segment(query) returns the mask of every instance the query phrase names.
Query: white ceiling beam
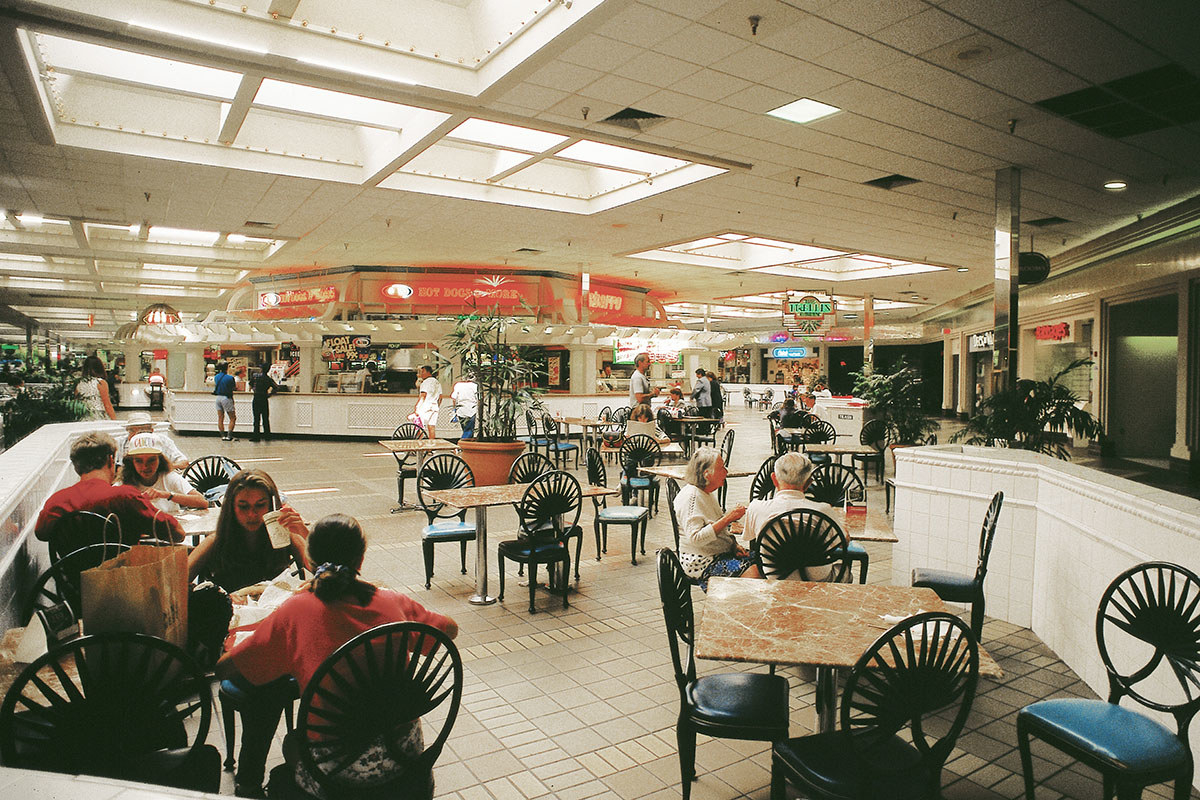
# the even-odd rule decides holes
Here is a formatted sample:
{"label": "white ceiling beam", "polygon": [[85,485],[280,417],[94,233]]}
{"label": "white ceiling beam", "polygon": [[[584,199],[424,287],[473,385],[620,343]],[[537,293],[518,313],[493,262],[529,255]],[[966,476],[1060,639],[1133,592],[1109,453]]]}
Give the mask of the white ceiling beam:
{"label": "white ceiling beam", "polygon": [[294,16],[301,0],[273,0],[270,5],[268,11],[273,17],[277,16],[280,18],[290,19]]}
{"label": "white ceiling beam", "polygon": [[539,154],[533,155],[527,159],[507,169],[492,175],[486,180],[490,183],[495,183],[503,180],[518,172],[543,160],[580,141],[582,137],[571,137]]}
{"label": "white ceiling beam", "polygon": [[86,251],[90,251],[91,247],[83,223],[77,220],[71,220],[70,225],[71,231],[79,248]]}
{"label": "white ceiling beam", "polygon": [[470,117],[466,115],[452,115],[414,142],[407,148],[375,170],[361,185],[368,187],[376,187],[384,180],[393,174],[402,166],[438,141],[450,131]]}
{"label": "white ceiling beam", "polygon": [[222,107],[225,112],[220,131],[218,135],[218,141],[227,144],[232,144],[236,139],[264,77],[263,73],[246,72],[243,76],[233,100],[228,106],[222,103]]}

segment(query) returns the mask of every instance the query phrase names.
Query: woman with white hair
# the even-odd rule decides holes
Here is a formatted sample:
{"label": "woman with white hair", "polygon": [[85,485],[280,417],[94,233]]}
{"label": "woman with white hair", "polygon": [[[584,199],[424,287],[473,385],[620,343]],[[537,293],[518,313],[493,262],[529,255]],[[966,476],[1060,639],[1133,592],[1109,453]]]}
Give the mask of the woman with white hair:
{"label": "woman with white hair", "polygon": [[741,504],[727,512],[723,511],[714,493],[725,482],[727,471],[719,450],[711,447],[701,447],[694,452],[688,463],[684,478],[686,485],[681,488],[674,505],[680,528],[680,561],[688,577],[698,580],[702,590],[706,590],[708,578],[716,576],[760,577],[750,552],[739,546],[730,528],[731,523],[742,518],[747,508]]}

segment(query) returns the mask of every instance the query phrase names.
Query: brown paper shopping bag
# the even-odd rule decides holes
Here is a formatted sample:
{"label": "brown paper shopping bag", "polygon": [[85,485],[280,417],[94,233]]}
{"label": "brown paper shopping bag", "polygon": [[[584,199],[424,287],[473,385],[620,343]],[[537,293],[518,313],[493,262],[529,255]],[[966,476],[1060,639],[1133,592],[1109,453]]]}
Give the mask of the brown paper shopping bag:
{"label": "brown paper shopping bag", "polygon": [[139,545],[100,565],[81,574],[81,594],[82,616],[85,634],[113,631],[130,631],[153,635],[184,648],[187,643],[188,575],[186,546],[155,547]]}

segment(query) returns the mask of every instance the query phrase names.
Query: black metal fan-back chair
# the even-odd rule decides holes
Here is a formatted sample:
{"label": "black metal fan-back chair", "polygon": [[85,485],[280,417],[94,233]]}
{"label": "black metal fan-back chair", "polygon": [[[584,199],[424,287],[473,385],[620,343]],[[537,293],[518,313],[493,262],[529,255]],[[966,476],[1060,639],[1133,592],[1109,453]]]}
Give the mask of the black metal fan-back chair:
{"label": "black metal fan-back chair", "polygon": [[[593,524],[596,543],[596,560],[601,561],[601,552],[607,553],[607,540],[608,526],[614,524],[630,526],[631,542],[631,564],[637,565],[638,540],[640,533],[641,553],[645,555],[645,539],[650,509],[642,506],[624,505],[608,507],[607,496],[593,496],[594,511]],[[588,448],[585,458],[588,480],[591,485],[607,487],[607,473],[602,457],[596,449]]]}
{"label": "black metal fan-back chair", "polygon": [[774,470],[774,466],[779,456],[773,455],[765,459],[758,469],[752,481],[749,494],[749,501],[773,498],[776,488],[772,477]]}
{"label": "black metal fan-back chair", "polygon": [[22,610],[22,620],[29,620],[36,611],[65,603],[77,619],[81,613],[81,589],[80,576],[82,571],[96,567],[131,548],[129,544],[118,542],[111,542],[106,544],[92,544],[78,549],[57,560],[40,575],[31,590]]}
{"label": "black metal fan-back chair", "polygon": [[212,715],[210,683],[196,663],[177,646],[144,634],[117,632],[88,635],[69,641],[38,658],[17,676],[0,707],[0,754],[5,766],[122,779],[216,793],[220,784],[221,754],[206,741]]}
{"label": "black metal fan-back chair", "polygon": [[[322,663],[303,692],[295,732],[288,739],[290,762],[275,768],[270,775],[269,796],[309,800],[313,797],[296,786],[296,761],[326,797],[375,799],[385,797],[425,799],[433,797],[433,768],[445,745],[461,707],[464,673],[461,657],[453,641],[444,632],[422,623],[400,622],[377,626],[347,641]],[[419,741],[411,736],[414,724],[424,729]],[[382,762],[391,769],[379,769]]]}
{"label": "black metal fan-back chair", "polygon": [[620,482],[622,505],[628,505],[632,494],[646,492],[647,498],[646,507],[657,508],[660,485],[657,476],[641,474],[639,468],[657,466],[661,460],[661,447],[652,437],[644,434],[637,434],[625,438],[619,453],[619,461],[621,468],[621,477]]}
{"label": "black metal fan-back chair", "polygon": [[889,427],[886,421],[882,419],[873,419],[864,424],[860,432],[859,440],[861,445],[872,447],[876,452],[868,454],[860,453],[852,454],[851,462],[855,465],[861,463],[863,467],[863,478],[865,483],[868,465],[875,464],[876,481],[881,483],[883,478],[885,455],[885,448],[888,442]]}
{"label": "black metal fan-back chair", "polygon": [[[720,451],[723,463],[728,469],[732,456],[732,452],[734,444],[735,434],[735,430],[727,429],[723,437],[720,447]],[[728,477],[725,482],[718,488],[717,493],[718,501],[722,508],[725,508],[728,491]]]}
{"label": "black metal fan-back chair", "polygon": [[674,551],[665,548],[659,551],[657,565],[658,585],[680,703],[677,725],[677,735],[683,798],[689,800],[692,781],[696,779],[695,762],[697,733],[720,738],[776,742],[787,738],[789,722],[789,683],[784,677],[771,674],[743,672],[698,676],[694,654],[695,630],[691,588],[695,584],[686,575]]}
{"label": "black metal fan-back chair", "polygon": [[[569,578],[571,563],[569,547],[570,539],[576,538],[575,579],[579,580],[578,566],[581,553],[582,531],[578,524],[582,506],[582,489],[577,479],[564,471],[554,471],[536,478],[525,491],[517,508],[520,531],[518,539],[500,542],[498,546],[499,588],[498,599],[503,600],[505,583],[505,559],[529,566],[530,613],[537,613],[534,603],[537,585],[537,564],[562,565],[558,580],[561,584],[564,608],[568,607]],[[551,571],[551,586],[554,582],[554,575]]]}
{"label": "black metal fan-back chair", "polygon": [[224,488],[241,469],[240,465],[232,459],[219,455],[206,455],[192,462],[183,473],[184,478],[213,505],[220,505],[224,495]]}
{"label": "black metal fan-back chair", "polygon": [[843,583],[851,573],[847,553],[848,539],[836,522],[825,514],[808,508],[783,513],[770,519],[759,533],[753,549],[762,577],[784,579],[795,577],[804,580],[824,580]]}
{"label": "black metal fan-back chair", "polygon": [[547,453],[553,457],[556,465],[561,465],[565,470],[567,458],[573,453],[575,461],[575,468],[579,467],[579,445],[569,440],[562,432],[558,421],[546,414],[543,418],[543,429],[547,442],[546,447]]}
{"label": "black metal fan-back chair", "polygon": [[[101,514],[89,511],[74,511],[64,515],[55,522],[48,541],[48,548],[52,561],[56,561],[77,550],[89,545],[125,541],[126,532],[122,528],[120,519],[115,513]],[[128,544],[132,544],[138,537],[138,533],[130,530]]]}
{"label": "black metal fan-back chair", "polygon": [[883,798],[899,800],[922,800],[941,797],[941,771],[966,723],[978,685],[979,647],[964,622],[945,612],[927,612],[903,620],[881,635],[852,668],[843,691],[838,729],[777,742],[772,749],[771,800],[783,800],[787,782],[796,785],[806,797],[828,800]]}
{"label": "black metal fan-back chair", "polygon": [[[415,478],[417,474],[417,455],[413,452],[393,452],[392,454],[396,462],[397,474],[398,507],[392,513],[405,509],[405,479],[410,478]],[[418,440],[427,438],[427,434],[424,428],[414,423],[406,422],[396,427],[390,438],[394,440]]]}
{"label": "black metal fan-back chair", "polygon": [[[835,463],[820,465],[813,473],[812,478],[805,495],[816,502],[823,502],[835,507],[847,507],[847,514],[851,508],[857,507],[865,513],[867,495],[863,481],[851,468]],[[849,562],[859,564],[859,584],[866,584],[869,567],[869,553],[859,542],[849,541],[848,546]]]}
{"label": "black metal fan-back chair", "polygon": [[420,469],[417,478],[418,501],[426,514],[428,523],[422,530],[422,543],[425,571],[425,588],[430,589],[434,568],[434,544],[458,541],[460,546],[461,574],[466,574],[467,543],[476,540],[477,533],[475,524],[466,522],[466,509],[456,509],[426,496],[429,491],[464,488],[474,486],[474,477],[470,468],[463,459],[452,454],[437,454],[427,459]]}
{"label": "black metal fan-back chair", "polygon": [[[1189,748],[1188,729],[1200,709],[1200,576],[1185,567],[1165,562],[1147,562],[1131,568],[1118,575],[1103,594],[1096,615],[1097,646],[1108,676],[1108,699],[1061,698],[1036,702],[1021,709],[1017,716],[1017,735],[1028,799],[1033,799],[1035,787],[1030,742],[1035,737],[1102,774],[1106,797],[1141,798],[1143,787],[1173,780],[1175,800],[1190,798],[1194,766]],[[1130,707],[1136,704],[1174,718],[1174,730]]]}

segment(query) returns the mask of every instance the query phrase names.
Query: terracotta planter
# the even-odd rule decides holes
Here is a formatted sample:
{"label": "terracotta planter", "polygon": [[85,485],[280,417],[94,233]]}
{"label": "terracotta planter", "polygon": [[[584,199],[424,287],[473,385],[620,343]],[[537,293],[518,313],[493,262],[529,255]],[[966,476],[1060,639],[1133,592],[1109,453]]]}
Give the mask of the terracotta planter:
{"label": "terracotta planter", "polygon": [[486,442],[473,439],[465,439],[458,442],[462,456],[473,472],[476,486],[507,484],[508,475],[512,465],[525,449],[526,444],[520,441],[514,442]]}

